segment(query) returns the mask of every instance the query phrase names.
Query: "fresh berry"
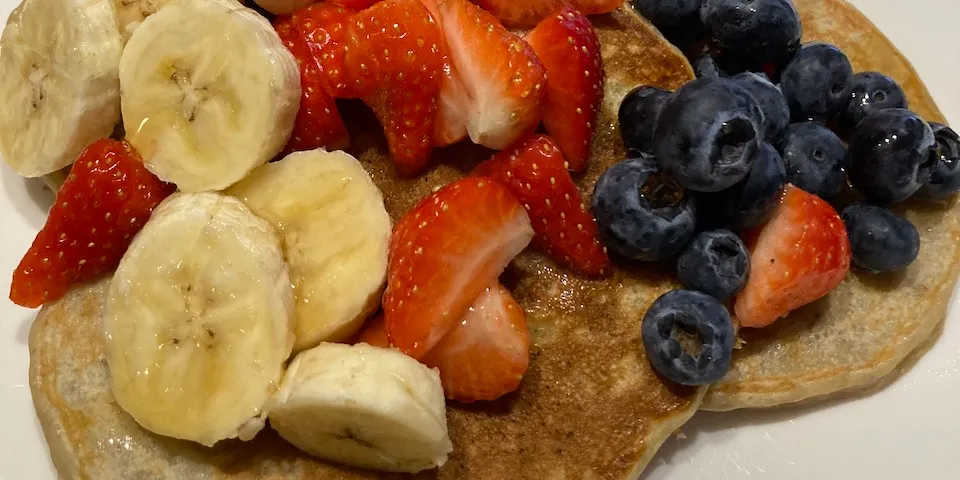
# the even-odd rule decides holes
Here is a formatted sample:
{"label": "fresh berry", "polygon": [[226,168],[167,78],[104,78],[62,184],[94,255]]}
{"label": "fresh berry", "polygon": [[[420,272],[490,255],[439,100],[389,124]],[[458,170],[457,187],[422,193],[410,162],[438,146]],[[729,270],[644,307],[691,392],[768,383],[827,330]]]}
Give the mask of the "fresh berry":
{"label": "fresh berry", "polygon": [[875,72],[862,72],[854,75],[851,80],[850,92],[845,104],[840,110],[838,119],[840,124],[850,130],[871,113],[888,108],[908,108],[908,103],[904,92],[896,81],[886,75]]}
{"label": "fresh berry", "polygon": [[115,269],[134,236],[146,222],[156,206],[176,188],[160,181],[145,168],[139,155],[128,143],[109,139],[100,139],[88,146],[75,163],[57,195],[46,222],[13,274],[10,298],[17,305],[33,308],[58,299],[74,285],[88,281]]}
{"label": "fresh berry", "polygon": [[806,191],[827,199],[831,199],[841,193],[847,187],[846,172],[846,149],[841,139],[829,129],[816,122],[801,122],[789,126],[781,144],[781,150],[786,168],[788,182]]}
{"label": "fresh berry", "polygon": [[702,1],[700,0],[675,0],[671,1],[657,0],[633,0],[632,4],[635,9],[655,26],[662,31],[671,27],[676,27],[687,21],[692,17],[699,20],[699,13]]}
{"label": "fresh berry", "polygon": [[530,0],[519,2],[508,0],[474,0],[476,4],[492,14],[505,25],[512,28],[519,28],[532,27],[546,18],[555,10],[565,4],[569,4],[577,10],[587,15],[607,13],[616,9],[622,5],[622,0]]}
{"label": "fresh berry", "polygon": [[849,178],[852,185],[872,203],[887,204],[905,200],[918,191],[921,186],[930,180],[933,168],[939,160],[935,138],[929,125],[915,114],[905,109],[889,109],[874,112],[859,123],[849,141],[848,147],[849,163]]}
{"label": "fresh berry", "polygon": [[371,6],[381,0],[328,0],[331,4],[340,6],[356,10],[362,10]]}
{"label": "fresh berry", "polygon": [[929,124],[935,136],[937,147],[936,162],[932,168],[930,180],[918,190],[917,195],[923,198],[940,199],[948,197],[960,190],[960,146],[960,138],[951,128],[939,123],[931,122]]}
{"label": "fresh berry", "polygon": [[274,27],[280,39],[297,60],[300,73],[301,97],[299,107],[291,135],[284,149],[285,153],[296,151],[309,150],[324,147],[330,150],[345,149],[349,143],[349,136],[338,111],[334,99],[327,91],[324,86],[325,79],[321,68],[305,38],[293,25],[292,17],[276,17]]}
{"label": "fresh berry", "polygon": [[731,59],[730,63],[740,64],[743,68],[758,72],[763,64],[777,64],[785,61],[798,49],[801,36],[801,24],[799,14],[790,0],[703,0],[701,11],[701,19],[712,40],[721,50],[723,56]]}
{"label": "fresh berry", "polygon": [[[642,321],[641,334],[648,360],[659,373],[668,379],[680,384],[693,386],[706,385],[720,380],[730,368],[735,338],[734,326],[726,307],[715,298],[700,292],[688,290],[674,290],[659,297],[646,312]],[[682,343],[683,336],[692,337],[695,331],[696,339],[689,338],[689,344]]]}
{"label": "fresh berry", "polygon": [[849,270],[851,257],[849,242],[844,224],[837,212],[825,200],[788,184],[781,202],[770,221],[753,237],[750,262],[750,275],[744,288],[736,297],[735,312],[741,326],[755,328],[767,326],[792,311],[825,296],[840,284]]}
{"label": "fresh berry", "polygon": [[919,252],[920,240],[918,231],[911,222],[882,207],[859,203],[855,203],[844,209],[841,216],[845,223],[850,243],[853,264],[872,272],[889,272],[903,270],[915,260]]}
{"label": "fresh berry", "polygon": [[677,259],[677,278],[684,287],[702,292],[724,301],[741,290],[745,284],[749,271],[749,253],[740,238],[730,230],[722,229],[702,232],[695,237]]}
{"label": "fresh berry", "polygon": [[642,158],[625,160],[610,167],[600,178],[595,187],[591,202],[591,210],[597,222],[601,239],[609,250],[625,258],[644,261],[656,261],[670,258],[679,253],[694,235],[696,224],[696,209],[691,197],[678,185],[659,171],[655,160]]}
{"label": "fresh berry", "polygon": [[790,108],[792,119],[796,121],[818,120],[825,121],[832,119],[848,101],[853,73],[851,64],[845,54],[836,47],[829,44],[816,42],[804,45],[784,68],[781,74],[780,86]]}
{"label": "fresh berry", "polygon": [[352,18],[348,28],[346,67],[365,103],[371,107],[384,129],[390,152],[390,157],[401,175],[414,175],[429,163],[444,60],[444,43],[440,27],[420,0],[385,0],[361,12]]}
{"label": "fresh berry", "polygon": [[506,30],[492,15],[466,0],[447,0],[439,4],[438,9],[451,60],[471,100],[467,122],[467,132],[474,143],[500,150],[505,148],[537,127],[541,119],[546,80],[545,70],[529,45],[517,36]]}
{"label": "fresh berry", "polygon": [[697,78],[707,77],[711,78],[728,76],[723,70],[719,68],[714,58],[708,53],[703,53],[691,62],[692,67]]}
{"label": "fresh berry", "polygon": [[701,229],[712,229],[727,227],[737,230],[758,226],[767,220],[779,202],[786,180],[786,173],[784,163],[779,153],[770,145],[765,143],[761,147],[761,152],[746,178],[732,187],[717,193],[702,194],[698,195],[698,222]]}
{"label": "fresh berry", "polygon": [[439,370],[441,383],[446,397],[463,402],[485,401],[494,400],[518,388],[530,362],[529,339],[524,312],[503,286],[498,284],[488,288],[478,296],[462,319],[423,359],[423,364]]}
{"label": "fresh berry", "polygon": [[543,123],[548,134],[555,138],[572,171],[581,172],[586,169],[592,139],[603,94],[603,69],[598,37],[591,23],[585,16],[568,5],[564,5],[546,18],[524,37],[541,62],[549,79],[546,86],[543,110]]}
{"label": "fresh berry", "polygon": [[541,135],[532,135],[476,167],[474,174],[488,176],[505,184],[523,205],[528,214],[535,233],[533,244],[558,263],[588,276],[602,276],[610,271],[608,257],[598,238],[597,227],[593,217],[585,208],[582,198],[568,171],[564,158],[556,143],[549,137]]}
{"label": "fresh berry", "polygon": [[618,120],[621,136],[628,153],[652,155],[654,147],[653,137],[656,120],[664,103],[671,93],[655,86],[639,86],[630,91],[621,102],[618,113]]}
{"label": "fresh berry", "polygon": [[763,115],[762,125],[764,132],[764,141],[773,144],[777,144],[790,122],[790,112],[786,100],[780,90],[767,79],[764,75],[750,72],[745,72],[734,76],[730,78],[739,83],[756,101]]}
{"label": "fresh berry", "polygon": [[700,78],[685,84],[666,100],[656,121],[654,153],[662,169],[688,190],[704,192],[716,192],[734,185],[747,175],[759,151],[762,140],[762,125],[763,115],[756,101],[738,82],[725,78]]}
{"label": "fresh berry", "polygon": [[389,338],[386,331],[383,314],[379,314],[375,317],[367,321],[361,330],[351,343],[366,343],[372,346],[386,348],[390,347]]}
{"label": "fresh berry", "polygon": [[319,2],[295,11],[290,18],[291,24],[305,39],[322,74],[320,81],[329,95],[335,98],[354,98],[360,95],[352,91],[353,83],[348,84],[346,80],[345,57],[344,46],[347,40],[347,26],[351,17],[356,14],[356,10],[344,8],[323,2]]}
{"label": "fresh berry", "polygon": [[394,229],[389,252],[387,287],[383,299],[386,327],[391,343],[406,354],[419,359],[447,334],[466,313],[470,305],[500,274],[511,260],[528,245],[534,234],[530,221],[523,207],[504,185],[484,177],[471,177],[453,183],[428,196],[398,221]]}
{"label": "fresh berry", "polygon": [[[441,147],[457,143],[467,137],[467,122],[470,115],[471,101],[467,90],[453,63],[448,50],[444,49],[445,53],[443,59],[442,74],[438,99],[437,114],[434,124],[433,141],[434,146]],[[440,11],[438,6],[439,0],[421,0],[430,12],[431,16],[440,24]]]}

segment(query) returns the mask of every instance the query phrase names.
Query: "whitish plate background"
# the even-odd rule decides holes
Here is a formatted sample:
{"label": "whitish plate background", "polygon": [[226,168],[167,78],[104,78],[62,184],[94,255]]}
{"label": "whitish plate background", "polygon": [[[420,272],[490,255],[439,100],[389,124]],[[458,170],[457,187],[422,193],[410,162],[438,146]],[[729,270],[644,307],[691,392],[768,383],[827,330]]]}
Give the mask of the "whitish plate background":
{"label": "whitish plate background", "polygon": [[[869,397],[812,408],[726,414],[700,414],[682,429],[686,438],[670,439],[646,472],[645,480],[810,479],[828,480],[925,478],[930,479],[960,478],[960,313],[955,298],[941,339],[911,370],[889,387]],[[0,432],[0,480],[46,480],[56,478],[35,415],[27,382],[28,356],[27,337],[36,312],[16,307],[6,299],[11,273],[43,223],[45,212],[52,199],[38,181],[23,181],[4,165],[0,166],[0,404],[4,419]],[[893,41],[914,64],[947,118],[955,125],[960,125],[960,10],[955,0],[853,0]],[[0,0],[0,18],[5,19],[18,0]]]}

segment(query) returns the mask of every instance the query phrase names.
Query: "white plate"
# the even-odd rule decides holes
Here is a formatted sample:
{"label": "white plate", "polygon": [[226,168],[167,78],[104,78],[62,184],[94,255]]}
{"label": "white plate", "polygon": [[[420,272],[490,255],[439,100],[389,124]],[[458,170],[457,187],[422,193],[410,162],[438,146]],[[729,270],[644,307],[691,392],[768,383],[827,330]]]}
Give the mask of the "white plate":
{"label": "white plate", "polygon": [[[691,480],[754,479],[801,480],[896,479],[916,477],[934,479],[956,478],[960,469],[960,323],[960,309],[952,308],[941,338],[910,372],[886,389],[866,398],[812,408],[726,414],[700,414],[682,429],[687,438],[669,440],[644,477],[648,480],[680,479]],[[4,165],[0,167],[0,301],[0,410],[6,414],[0,432],[0,480],[46,480],[56,478],[32,406],[27,379],[28,358],[27,337],[35,312],[16,307],[6,299],[10,275],[44,221],[45,211],[52,199],[39,181],[23,181]],[[960,125],[960,37],[956,34],[960,21],[960,12],[953,0],[853,0],[893,41],[914,64],[947,118],[955,125]],[[0,0],[0,17],[5,19],[18,1]]]}

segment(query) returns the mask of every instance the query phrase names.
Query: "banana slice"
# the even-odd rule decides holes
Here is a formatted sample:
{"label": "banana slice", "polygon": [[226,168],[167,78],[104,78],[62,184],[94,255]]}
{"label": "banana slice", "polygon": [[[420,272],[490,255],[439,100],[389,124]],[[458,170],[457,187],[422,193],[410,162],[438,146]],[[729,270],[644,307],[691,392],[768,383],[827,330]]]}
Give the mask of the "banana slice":
{"label": "banana slice", "polygon": [[286,257],[297,297],[295,352],[312,347],[323,341],[344,341],[358,331],[365,319],[378,308],[385,284],[391,221],[384,207],[381,193],[362,166],[355,158],[341,151],[312,150],[290,154],[281,161],[261,166],[226,192],[243,200],[253,212],[274,223],[281,232]]}
{"label": "banana slice", "polygon": [[120,84],[123,91],[122,113],[127,139],[143,157],[147,167],[161,179],[176,184],[181,191],[221,190],[241,179],[254,168],[268,161],[277,154],[289,138],[299,105],[300,90],[298,65],[265,18],[233,0],[191,0],[173,2],[146,18],[133,34],[125,48],[120,63]]}
{"label": "banana slice", "polygon": [[304,451],[324,459],[349,465],[383,471],[413,473],[443,465],[453,447],[447,432],[444,397],[438,373],[396,350],[374,347],[362,343],[354,346],[340,344],[324,343],[298,355],[290,365],[279,390],[269,404],[269,424],[285,439]]}
{"label": "banana slice", "polygon": [[117,25],[117,17],[110,0],[25,0],[11,14],[0,38],[0,154],[15,172],[27,177],[39,177],[56,171],[72,163],[90,142],[109,135],[120,118],[120,89],[118,70],[123,44]]}
{"label": "banana slice", "polygon": [[133,33],[146,17],[156,12],[163,6],[177,0],[112,0],[117,12],[120,31],[125,42],[129,40]]}
{"label": "banana slice", "polygon": [[209,446],[220,440],[237,437],[248,441],[263,427],[263,406],[277,388],[293,344],[293,294],[276,230],[235,198],[213,193],[177,194],[161,203],[127,250],[109,287],[105,307],[106,352],[113,394],[119,404],[144,428],[158,434],[193,441]]}

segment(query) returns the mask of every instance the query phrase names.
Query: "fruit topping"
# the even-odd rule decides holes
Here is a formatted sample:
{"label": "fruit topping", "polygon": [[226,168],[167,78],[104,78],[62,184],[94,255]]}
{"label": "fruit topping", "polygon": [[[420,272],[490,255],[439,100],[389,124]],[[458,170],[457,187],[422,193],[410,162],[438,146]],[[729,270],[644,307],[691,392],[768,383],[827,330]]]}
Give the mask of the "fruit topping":
{"label": "fruit topping", "polygon": [[848,147],[849,163],[849,178],[852,185],[871,202],[882,204],[904,201],[931,179],[932,170],[939,160],[935,138],[929,125],[914,113],[904,109],[888,109],[872,113],[859,123],[849,141]]}
{"label": "fruit topping", "polygon": [[740,69],[759,71],[761,66],[768,64],[779,64],[789,59],[799,47],[801,35],[801,22],[798,12],[790,0],[703,0],[701,11],[701,19],[713,42],[720,48],[722,56],[729,59],[729,63],[740,65]]}
{"label": "fruit topping", "polygon": [[345,53],[344,46],[346,42],[347,28],[351,17],[356,14],[356,10],[339,7],[325,2],[319,2],[294,12],[290,18],[292,25],[304,38],[322,75],[318,80],[329,95],[335,98],[355,97],[359,95],[349,90],[356,84],[346,82]]}
{"label": "fruit topping", "polygon": [[851,247],[853,264],[872,272],[887,272],[903,270],[915,260],[919,252],[920,244],[919,233],[911,222],[882,207],[860,203],[855,203],[844,209],[841,216],[845,223]]}
{"label": "fruit topping", "polygon": [[737,235],[726,229],[701,232],[695,237],[677,259],[677,276],[682,285],[688,289],[700,291],[724,301],[741,290],[745,284],[749,271],[749,251]]}
{"label": "fruit topping", "polygon": [[696,225],[695,205],[689,194],[675,182],[659,171],[655,160],[643,158],[625,160],[610,167],[600,178],[595,187],[591,202],[591,210],[596,219],[601,239],[610,251],[624,258],[645,261],[667,260],[677,254],[693,237]]}
{"label": "fruit topping", "polygon": [[666,100],[657,119],[655,131],[655,155],[662,169],[687,189],[704,192],[716,192],[732,186],[746,176],[758,154],[763,134],[762,125],[763,115],[755,99],[737,82],[724,78],[701,78],[685,84]]}
{"label": "fruit topping", "polygon": [[776,146],[790,122],[790,111],[785,99],[779,88],[772,84],[764,75],[750,72],[745,72],[734,76],[730,78],[738,82],[756,101],[763,115],[762,127],[764,132],[764,140]]}
{"label": "fruit topping", "polygon": [[846,149],[842,141],[835,133],[816,122],[801,122],[789,126],[781,144],[781,149],[787,173],[788,182],[806,191],[827,199],[835,197],[847,187],[846,172],[847,162]]}
{"label": "fruit topping", "polygon": [[853,73],[851,64],[845,54],[836,47],[825,43],[816,42],[804,45],[784,68],[781,74],[781,82],[780,86],[790,108],[792,119],[796,121],[816,120],[825,121],[832,119],[848,101]]}
{"label": "fruit topping", "polygon": [[[268,12],[277,15],[288,15],[297,10],[311,4],[313,0],[254,0],[257,6],[261,7]],[[127,5],[127,2],[118,2],[122,5]]]}
{"label": "fruit topping", "polygon": [[162,182],[145,169],[137,152],[128,143],[103,138],[91,144],[76,161],[67,179],[59,191],[45,223],[13,274],[10,299],[18,305],[33,308],[60,298],[71,286],[91,280],[111,271],[117,266],[134,236],[146,222],[154,208],[174,190],[173,186]]}
{"label": "fruit topping", "polygon": [[392,345],[419,360],[445,336],[466,313],[469,307],[485,288],[492,284],[512,259],[528,245],[534,234],[525,210],[505,185],[484,177],[470,177],[451,184],[428,196],[399,220],[394,229],[389,254],[387,289],[383,298],[386,328]]}
{"label": "fruit topping", "polygon": [[688,290],[674,290],[659,297],[648,309],[642,321],[642,338],[648,359],[653,367],[666,378],[679,384],[696,386],[709,384],[718,381],[730,368],[735,337],[733,324],[727,309],[716,299],[704,293]]}
{"label": "fruit topping", "polygon": [[361,343],[366,343],[371,346],[388,348],[390,345],[389,338],[387,334],[383,314],[381,313],[366,321],[362,329],[350,343],[354,344]]}
{"label": "fruit topping", "polygon": [[714,58],[708,53],[704,53],[692,60],[691,63],[692,67],[697,78],[707,77],[711,78],[728,76],[723,70],[719,68]]}
{"label": "fruit topping", "polygon": [[640,14],[662,31],[671,27],[676,27],[687,21],[692,17],[699,17],[702,0],[674,0],[670,1],[658,0],[633,0],[632,5]]}
{"label": "fruit topping", "polygon": [[854,75],[850,81],[851,86],[849,95],[847,100],[840,110],[838,118],[840,124],[848,129],[852,129],[871,113],[888,108],[908,108],[908,103],[904,92],[900,86],[895,80],[881,73],[873,72],[862,72]]}
{"label": "fruit topping", "polygon": [[505,0],[475,0],[474,2],[485,10],[491,13],[506,26],[516,28],[532,27],[549,16],[552,12],[563,5],[568,3],[577,10],[587,15],[606,13],[618,8],[623,4],[622,0],[531,0],[520,2]]}
{"label": "fruit topping", "polygon": [[[451,59],[446,47],[444,53],[440,91],[438,100],[437,115],[434,124],[433,142],[436,147],[446,146],[457,142],[467,137],[467,121],[469,117],[471,104],[469,95]],[[440,0],[421,0],[428,9],[435,20],[439,22],[443,33],[440,11],[438,7]]]}
{"label": "fruit topping", "polygon": [[935,163],[932,168],[930,180],[918,190],[917,195],[924,198],[937,199],[945,198],[954,194],[960,189],[960,145],[960,138],[955,131],[945,125],[934,122],[929,123],[935,137],[937,150]]}
{"label": "fruit topping", "polygon": [[653,137],[656,120],[664,103],[671,93],[658,87],[652,86],[638,86],[629,92],[621,102],[618,112],[618,121],[621,135],[625,148],[632,154],[653,155],[654,145]]}
{"label": "fruit topping", "polygon": [[757,232],[751,243],[750,274],[744,289],[736,296],[735,311],[741,326],[755,328],[767,326],[791,311],[823,297],[839,285],[849,271],[851,256],[849,243],[843,221],[832,207],[821,198],[788,184],[781,202],[770,221]]}
{"label": "fruit topping", "polygon": [[371,6],[380,1],[381,0],[328,0],[331,4],[340,6],[351,9],[358,10],[362,10]]}
{"label": "fruit topping", "polygon": [[700,195],[698,203],[699,208],[698,223],[705,228],[716,228],[728,226],[737,230],[756,226],[766,221],[778,203],[786,181],[786,173],[784,163],[779,153],[769,144],[764,143],[761,147],[760,154],[746,178],[732,187],[720,192]]}
{"label": "fruit topping", "polygon": [[555,138],[572,171],[579,172],[586,170],[592,139],[603,94],[604,77],[599,41],[592,25],[585,16],[567,4],[553,12],[524,37],[541,62],[549,80],[546,84],[543,112],[543,123],[548,134]]}

